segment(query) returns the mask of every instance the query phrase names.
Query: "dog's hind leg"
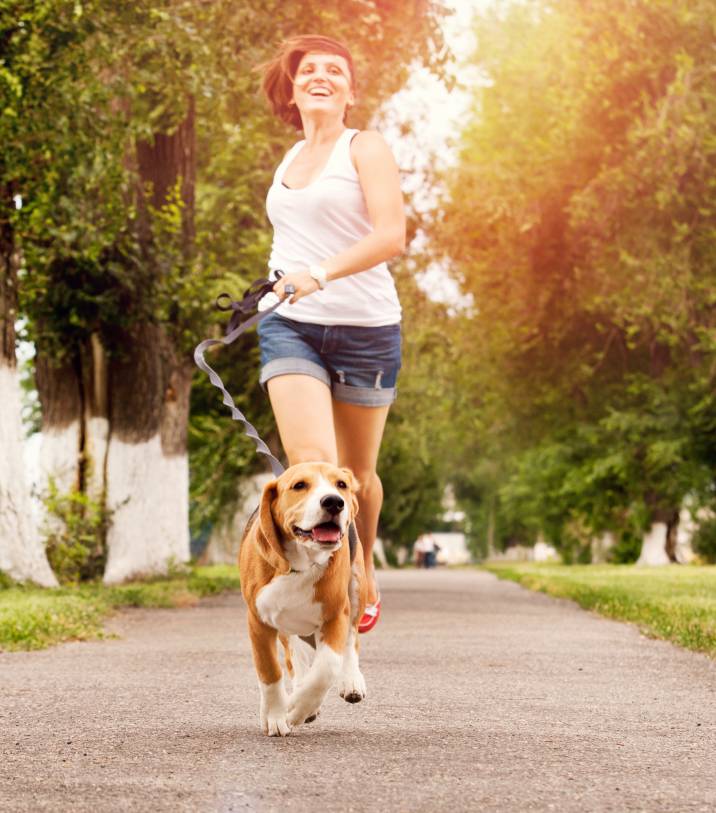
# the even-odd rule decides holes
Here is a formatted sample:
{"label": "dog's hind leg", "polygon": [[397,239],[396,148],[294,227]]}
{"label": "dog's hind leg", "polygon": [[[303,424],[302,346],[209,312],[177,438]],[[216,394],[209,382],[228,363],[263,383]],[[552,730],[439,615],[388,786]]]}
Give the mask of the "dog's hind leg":
{"label": "dog's hind leg", "polygon": [[[303,637],[295,636],[291,636],[289,643],[291,650],[291,658],[293,666],[292,677],[292,690],[294,693],[298,689],[308,673],[315,654],[315,648],[310,645]],[[320,714],[320,710],[316,710],[315,714],[308,717],[304,722],[307,723],[313,722]]]}
{"label": "dog's hind leg", "polygon": [[289,638],[283,634],[279,634],[278,638],[283,647],[284,653],[284,660],[288,674],[293,680],[294,676],[294,670],[292,658],[292,654],[290,645]]}
{"label": "dog's hind leg", "polygon": [[309,670],[302,680],[300,687],[293,692],[290,699],[288,720],[291,725],[299,725],[317,713],[328,691],[338,678],[341,672],[343,656],[347,634],[349,609],[346,602],[345,609],[334,617],[323,623],[318,638],[316,652]]}
{"label": "dog's hind leg", "polygon": [[303,681],[310,668],[315,652],[303,639],[296,635],[292,635],[289,640],[290,654],[292,666],[291,676],[292,678],[292,688],[295,692]]}

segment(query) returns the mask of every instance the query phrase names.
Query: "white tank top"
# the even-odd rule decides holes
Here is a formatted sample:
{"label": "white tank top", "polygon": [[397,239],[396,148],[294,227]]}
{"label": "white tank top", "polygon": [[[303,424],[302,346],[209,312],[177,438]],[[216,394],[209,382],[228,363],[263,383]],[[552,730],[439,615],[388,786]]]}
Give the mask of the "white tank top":
{"label": "white tank top", "polygon": [[[317,178],[304,188],[291,189],[283,184],[283,174],[306,142],[301,140],[290,149],[277,169],[267,196],[267,212],[274,229],[274,233],[269,265],[272,272],[279,269],[288,273],[305,269],[347,249],[373,231],[357,172],[350,157],[350,142],[358,130],[347,129],[338,138],[325,166]],[[325,288],[302,298],[295,304],[284,303],[276,310],[279,314],[297,321],[328,325],[381,326],[398,323],[402,315],[395,285],[385,262],[373,267],[327,283]]]}

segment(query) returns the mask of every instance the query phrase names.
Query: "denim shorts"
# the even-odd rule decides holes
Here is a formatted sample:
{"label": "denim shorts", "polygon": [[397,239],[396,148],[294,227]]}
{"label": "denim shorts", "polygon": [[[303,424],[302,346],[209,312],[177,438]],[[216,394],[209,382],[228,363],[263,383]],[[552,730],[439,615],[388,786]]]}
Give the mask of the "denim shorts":
{"label": "denim shorts", "polygon": [[287,374],[302,374],[317,378],[328,386],[335,400],[370,407],[386,406],[395,401],[397,376],[401,365],[401,324],[375,327],[348,326],[342,325],[329,326],[300,322],[272,313],[259,323],[258,328],[261,362],[260,382],[264,390],[267,381],[274,377]]}

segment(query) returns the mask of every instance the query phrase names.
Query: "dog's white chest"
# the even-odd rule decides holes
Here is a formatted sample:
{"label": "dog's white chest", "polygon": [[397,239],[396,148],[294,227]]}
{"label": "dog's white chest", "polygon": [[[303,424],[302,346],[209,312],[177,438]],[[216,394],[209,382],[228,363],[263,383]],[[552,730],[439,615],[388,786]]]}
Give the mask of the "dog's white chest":
{"label": "dog's white chest", "polygon": [[304,573],[293,573],[280,576],[261,589],[257,595],[256,606],[259,616],[263,622],[285,634],[309,635],[315,632],[321,625],[321,605],[314,600],[315,581],[313,574],[309,571]]}

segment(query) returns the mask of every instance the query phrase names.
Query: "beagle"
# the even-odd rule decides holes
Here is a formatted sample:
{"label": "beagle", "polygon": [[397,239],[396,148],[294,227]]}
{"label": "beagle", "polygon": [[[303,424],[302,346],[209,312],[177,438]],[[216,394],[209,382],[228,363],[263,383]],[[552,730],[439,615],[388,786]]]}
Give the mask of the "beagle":
{"label": "beagle", "polygon": [[[248,608],[248,626],[260,691],[260,718],[262,730],[270,736],[288,736],[292,727],[314,720],[329,689],[338,681],[340,695],[348,702],[357,703],[366,697],[366,685],[358,663],[358,623],[366,604],[365,572],[361,547],[358,540],[352,562],[348,532],[357,512],[357,483],[350,470],[325,463],[302,463],[291,467],[264,487],[260,505],[249,521],[241,543],[239,558],[242,592]],[[277,638],[282,642],[287,669],[292,679],[292,694],[287,696],[277,652]],[[305,641],[312,636],[316,651]]]}

